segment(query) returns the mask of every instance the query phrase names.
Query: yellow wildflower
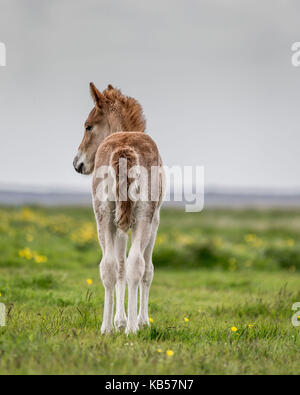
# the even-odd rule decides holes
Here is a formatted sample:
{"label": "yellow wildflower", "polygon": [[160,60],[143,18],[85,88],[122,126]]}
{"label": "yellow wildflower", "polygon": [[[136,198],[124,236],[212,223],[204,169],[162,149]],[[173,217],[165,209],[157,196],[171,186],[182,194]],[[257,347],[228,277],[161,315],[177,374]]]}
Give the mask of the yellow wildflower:
{"label": "yellow wildflower", "polygon": [[287,246],[292,247],[295,245],[295,241],[293,239],[289,239],[288,241],[287,239]]}
{"label": "yellow wildflower", "polygon": [[170,357],[174,355],[174,351],[171,350],[167,350],[166,353],[167,356]]}
{"label": "yellow wildflower", "polygon": [[24,208],[21,212],[21,219],[29,222],[30,221],[34,221],[35,217],[36,217],[35,214],[32,210],[28,208]]}
{"label": "yellow wildflower", "polygon": [[27,234],[26,236],[26,240],[29,242],[32,242],[33,240],[33,236],[31,234]]}
{"label": "yellow wildflower", "polygon": [[184,320],[186,323],[189,322],[189,318],[185,317]]}
{"label": "yellow wildflower", "polygon": [[262,240],[258,239],[256,239],[253,244],[254,247],[258,248],[262,247],[264,243],[263,242]]}
{"label": "yellow wildflower", "polygon": [[247,234],[245,237],[245,241],[249,243],[253,242],[256,238],[256,235],[254,234]]}
{"label": "yellow wildflower", "polygon": [[33,259],[34,259],[36,263],[46,263],[48,259],[46,256],[42,255],[40,255],[34,251],[32,255],[33,255]]}
{"label": "yellow wildflower", "polygon": [[97,236],[94,224],[92,223],[84,223],[80,229],[77,232],[72,234],[71,237],[72,241],[82,244],[89,243],[97,239]]}
{"label": "yellow wildflower", "polygon": [[149,322],[152,323],[154,322],[153,318],[149,317]]}
{"label": "yellow wildflower", "polygon": [[164,235],[158,235],[156,239],[156,245],[161,245],[166,243],[167,241],[167,237]]}
{"label": "yellow wildflower", "polygon": [[237,330],[237,327],[233,326],[231,329],[232,332],[237,332],[238,328]]}
{"label": "yellow wildflower", "polygon": [[156,352],[161,353],[162,351],[162,349],[160,348],[156,350],[158,351]]}
{"label": "yellow wildflower", "polygon": [[177,240],[180,244],[185,245],[192,245],[194,242],[194,238],[188,235],[185,235],[180,234],[176,235]]}
{"label": "yellow wildflower", "polygon": [[220,248],[221,247],[223,246],[223,242],[221,238],[218,237],[213,240],[215,246]]}
{"label": "yellow wildflower", "polygon": [[32,259],[32,255],[33,257],[31,250],[27,247],[22,250],[18,250],[20,251],[18,253],[21,258],[24,258],[28,260]]}
{"label": "yellow wildflower", "polygon": [[87,279],[87,283],[90,287],[93,283],[93,280],[91,279]]}
{"label": "yellow wildflower", "polygon": [[39,255],[36,251],[32,251],[27,247],[23,249],[18,251],[18,255],[22,258],[24,258],[28,260],[32,260],[32,259],[37,263],[43,263],[47,262],[47,257],[43,255]]}

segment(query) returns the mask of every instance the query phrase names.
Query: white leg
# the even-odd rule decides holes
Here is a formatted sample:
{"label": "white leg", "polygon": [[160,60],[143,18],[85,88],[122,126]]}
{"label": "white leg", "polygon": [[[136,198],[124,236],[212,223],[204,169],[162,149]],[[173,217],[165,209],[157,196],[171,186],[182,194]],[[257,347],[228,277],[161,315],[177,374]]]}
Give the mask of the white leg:
{"label": "white leg", "polygon": [[126,277],[125,269],[126,255],[126,250],[128,238],[127,234],[118,231],[115,244],[115,253],[118,267],[117,268],[116,298],[116,312],[114,320],[115,330],[125,329],[127,324],[127,319],[125,311],[125,299]]}
{"label": "white leg", "polygon": [[104,309],[103,320],[101,328],[101,333],[103,334],[107,334],[111,333],[113,329],[112,322],[113,315],[114,297],[114,287],[107,287],[106,285],[105,290],[105,298]]}
{"label": "white leg", "polygon": [[[114,295],[114,291],[116,282],[116,266],[113,253],[113,250],[111,250],[112,254],[104,256],[100,264],[100,274],[105,290],[105,300],[104,307],[103,320],[101,328],[101,333],[103,334],[112,332],[113,327],[112,323],[113,319]],[[111,256],[113,257],[111,260]]]}
{"label": "white leg", "polygon": [[100,264],[100,274],[105,290],[105,300],[104,307],[103,320],[101,328],[101,333],[104,334],[112,332],[113,328],[113,319],[114,297],[114,291],[117,277],[115,253],[114,249],[115,235],[116,231],[113,222],[112,218],[106,217],[99,225],[99,237],[100,243],[102,247],[103,253],[103,257]]}
{"label": "white leg", "polygon": [[145,268],[145,264],[144,253],[149,241],[151,233],[151,224],[146,220],[137,220],[137,221],[133,228],[132,235],[132,246],[127,260],[126,275],[128,286],[128,318],[126,330],[126,334],[132,333],[136,333],[138,329],[137,314],[137,295],[138,287],[144,274]]}
{"label": "white leg", "polygon": [[144,256],[145,262],[145,271],[140,286],[140,308],[139,312],[138,321],[139,328],[146,325],[149,325],[148,305],[149,293],[150,287],[153,279],[154,269],[152,261],[152,256],[153,250],[155,243],[159,221],[159,214],[157,213],[153,220],[150,241],[148,245],[145,250]]}

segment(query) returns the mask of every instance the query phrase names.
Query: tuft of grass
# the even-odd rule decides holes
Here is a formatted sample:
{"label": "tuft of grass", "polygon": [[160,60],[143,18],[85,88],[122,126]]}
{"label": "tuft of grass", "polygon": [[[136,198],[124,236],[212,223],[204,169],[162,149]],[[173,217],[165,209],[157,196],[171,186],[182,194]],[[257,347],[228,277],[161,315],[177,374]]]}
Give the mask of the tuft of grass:
{"label": "tuft of grass", "polygon": [[30,288],[31,289],[46,289],[44,290],[52,289],[58,287],[58,282],[53,275],[47,274],[45,275],[41,275],[30,277],[31,278],[16,277],[12,286],[22,289]]}

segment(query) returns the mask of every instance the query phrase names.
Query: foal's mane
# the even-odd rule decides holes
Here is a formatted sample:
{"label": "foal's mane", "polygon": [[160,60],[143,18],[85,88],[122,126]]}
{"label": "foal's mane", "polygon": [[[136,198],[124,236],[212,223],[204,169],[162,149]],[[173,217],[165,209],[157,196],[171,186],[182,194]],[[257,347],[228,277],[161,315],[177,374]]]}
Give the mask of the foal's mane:
{"label": "foal's mane", "polygon": [[122,125],[122,129],[125,131],[137,131],[144,132],[146,127],[146,122],[145,118],[143,114],[143,110],[141,106],[138,101],[133,98],[123,95],[120,90],[108,85],[107,89],[102,92],[102,95],[112,104],[111,110],[116,112],[120,116]]}

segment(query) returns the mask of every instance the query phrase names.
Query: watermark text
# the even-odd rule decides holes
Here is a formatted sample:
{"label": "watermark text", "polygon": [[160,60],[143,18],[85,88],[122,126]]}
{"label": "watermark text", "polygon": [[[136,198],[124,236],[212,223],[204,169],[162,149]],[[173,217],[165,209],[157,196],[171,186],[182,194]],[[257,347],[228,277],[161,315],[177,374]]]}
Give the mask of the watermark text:
{"label": "watermark text", "polygon": [[4,43],[0,42],[0,67],[5,67],[6,65],[6,47]]}
{"label": "watermark text", "polygon": [[292,316],[292,325],[295,327],[299,327],[300,325],[300,321],[298,317],[300,317],[300,302],[297,302],[292,305],[292,310],[297,312]]}
{"label": "watermark text", "polygon": [[291,49],[293,53],[291,60],[293,66],[295,67],[299,67],[300,65],[300,42],[295,42],[294,44],[293,42]]}
{"label": "watermark text", "polygon": [[184,202],[186,212],[199,212],[203,210],[204,206],[204,166],[175,166],[171,167],[165,166],[152,166],[151,169],[138,165],[128,168],[126,159],[121,158],[117,166],[100,166],[95,172],[95,179],[97,180],[96,197],[98,201],[103,202],[109,201],[114,202],[118,201],[123,202],[129,200],[133,202],[162,202]]}
{"label": "watermark text", "polygon": [[6,326],[6,308],[4,304],[2,303],[0,303],[0,327],[2,327]]}

